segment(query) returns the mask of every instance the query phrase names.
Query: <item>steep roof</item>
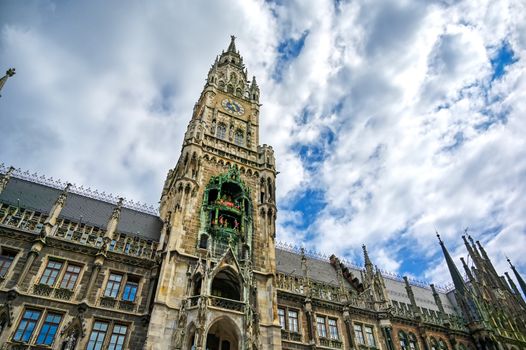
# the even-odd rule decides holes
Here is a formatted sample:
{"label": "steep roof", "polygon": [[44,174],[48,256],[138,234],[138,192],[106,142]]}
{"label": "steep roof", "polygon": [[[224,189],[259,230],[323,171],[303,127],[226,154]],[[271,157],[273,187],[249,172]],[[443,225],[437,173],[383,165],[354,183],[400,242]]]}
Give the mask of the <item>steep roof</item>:
{"label": "steep roof", "polygon": [[[338,285],[338,277],[335,268],[330,264],[329,259],[314,257],[306,255],[309,277],[314,280],[332,285]],[[302,276],[301,258],[301,254],[290,250],[276,248],[276,266],[277,272],[298,276]],[[390,299],[401,303],[410,304],[410,300],[406,290],[404,282],[393,277],[389,276],[383,276],[388,294]],[[431,310],[438,311],[438,307],[434,300],[433,294],[431,290],[415,284],[411,284],[412,289],[416,300],[417,306]],[[445,292],[439,291],[438,293],[446,312],[450,314],[455,314],[455,308]],[[350,271],[361,281],[361,270],[353,266],[349,266]]]}
{"label": "steep roof", "polygon": [[[0,195],[0,202],[48,214],[57,198],[62,190],[49,185],[33,181],[12,176],[5,189]],[[77,222],[81,221],[87,224],[105,229],[115,204],[107,201],[81,194],[79,190],[78,192],[69,192],[68,194],[65,206],[61,212],[60,218],[62,218]],[[121,216],[118,224],[117,231],[126,234],[139,236],[146,239],[155,241],[159,240],[162,223],[158,215],[127,207],[124,207],[121,212]]]}

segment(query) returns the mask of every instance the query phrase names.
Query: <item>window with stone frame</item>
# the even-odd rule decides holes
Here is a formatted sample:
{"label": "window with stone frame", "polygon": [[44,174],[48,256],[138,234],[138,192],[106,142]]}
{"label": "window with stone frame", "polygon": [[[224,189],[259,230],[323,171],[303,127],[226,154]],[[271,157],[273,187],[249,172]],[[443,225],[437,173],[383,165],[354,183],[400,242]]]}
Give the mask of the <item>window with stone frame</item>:
{"label": "window with stone frame", "polygon": [[49,346],[53,345],[61,322],[63,318],[63,314],[52,310],[27,308],[21,313],[21,318],[15,331],[12,338],[13,341],[22,343]]}
{"label": "window with stone frame", "polygon": [[65,271],[60,284],[60,288],[62,288],[72,290],[74,289],[76,285],[81,271],[81,267],[78,265],[68,263],[65,269]]}
{"label": "window with stone frame", "polygon": [[278,306],[278,318],[282,329],[287,331],[296,333],[300,333],[299,324],[299,309],[290,308],[283,306]]}
{"label": "window with stone frame", "polygon": [[40,284],[44,284],[50,287],[54,287],[56,283],[63,266],[63,262],[62,261],[54,260],[48,260],[47,264],[41,277],[39,282]]}
{"label": "window with stone frame", "polygon": [[100,321],[95,321],[89,337],[88,344],[86,350],[99,350],[103,349],[104,342],[108,328],[109,324],[108,322]]}
{"label": "window with stone frame", "polygon": [[44,320],[39,332],[36,340],[36,344],[40,345],[44,345],[51,346],[53,343],[63,317],[63,315],[59,313],[53,312],[47,312],[43,320]]}
{"label": "window with stone frame", "polygon": [[327,333],[326,318],[323,316],[317,316],[316,319],[317,326],[318,336],[323,338],[327,338]]}
{"label": "window with stone frame", "polygon": [[278,315],[279,323],[282,329],[285,329],[286,327],[285,309],[281,308],[278,308]]}
{"label": "window with stone frame", "polygon": [[45,268],[40,278],[39,283],[52,287],[57,287],[72,290],[76,287],[82,268],[79,264],[57,259],[49,259],[46,264]]}
{"label": "window with stone frame", "polygon": [[137,292],[139,287],[139,278],[134,276],[128,276],[128,277],[124,286],[123,294],[121,299],[125,301],[134,302],[135,302],[137,296]]}
{"label": "window with stone frame", "polygon": [[42,314],[42,310],[31,309],[27,309],[22,313],[22,317],[17,327],[12,339],[17,342],[29,343],[39,321]]}
{"label": "window with stone frame", "polygon": [[112,333],[110,339],[108,350],[122,350],[124,347],[128,326],[120,324],[116,324],[113,326]]}
{"label": "window with stone frame", "polygon": [[288,329],[289,331],[298,333],[299,331],[298,312],[297,310],[293,310],[289,309],[288,312]]}
{"label": "window with stone frame", "polygon": [[18,252],[17,251],[2,247],[0,247],[0,279],[4,278],[7,274]]}
{"label": "window with stone frame", "polygon": [[360,324],[354,324],[354,330],[356,343],[361,345],[365,345],[365,340],[363,332],[362,325]]}
{"label": "window with stone frame", "polygon": [[329,335],[331,339],[339,340],[339,334],[337,322],[337,319],[329,318],[328,317]]}
{"label": "window with stone frame", "polygon": [[103,297],[115,299],[132,303],[136,303],[140,290],[140,283],[141,279],[140,276],[133,275],[122,272],[110,271],[104,290]]}
{"label": "window with stone frame", "polygon": [[316,318],[318,336],[322,338],[329,338],[335,340],[339,340],[339,332],[338,330],[337,319],[322,315],[317,315]]}
{"label": "window with stone frame", "polygon": [[118,296],[123,278],[123,274],[117,273],[110,273],[106,286],[104,294],[105,297],[116,298]]}
{"label": "window with stone frame", "polygon": [[104,349],[113,350],[121,350],[126,348],[126,340],[128,333],[129,325],[124,324],[107,320],[103,320],[95,319],[88,340],[86,350],[100,350]]}
{"label": "window with stone frame", "polygon": [[372,326],[369,326],[365,325],[364,328],[367,345],[371,347],[376,347],[376,341],[374,335],[374,331]]}
{"label": "window with stone frame", "polygon": [[376,340],[374,334],[374,329],[372,325],[363,324],[355,323],[353,327],[355,336],[355,340],[357,344],[366,346],[372,348],[376,348],[377,344],[376,345]]}

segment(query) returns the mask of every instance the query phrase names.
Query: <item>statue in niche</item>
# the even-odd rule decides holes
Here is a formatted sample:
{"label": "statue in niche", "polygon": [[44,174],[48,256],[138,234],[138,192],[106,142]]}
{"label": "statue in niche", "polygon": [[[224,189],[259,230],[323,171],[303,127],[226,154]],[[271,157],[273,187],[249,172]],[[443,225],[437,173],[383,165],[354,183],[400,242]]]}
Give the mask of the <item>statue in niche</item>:
{"label": "statue in niche", "polygon": [[211,127],[211,134],[213,134],[214,136],[216,129],[216,122],[215,118],[212,122]]}
{"label": "statue in niche", "polygon": [[78,332],[79,331],[75,330],[66,337],[63,344],[61,348],[61,350],[74,350],[76,347],[78,339]]}

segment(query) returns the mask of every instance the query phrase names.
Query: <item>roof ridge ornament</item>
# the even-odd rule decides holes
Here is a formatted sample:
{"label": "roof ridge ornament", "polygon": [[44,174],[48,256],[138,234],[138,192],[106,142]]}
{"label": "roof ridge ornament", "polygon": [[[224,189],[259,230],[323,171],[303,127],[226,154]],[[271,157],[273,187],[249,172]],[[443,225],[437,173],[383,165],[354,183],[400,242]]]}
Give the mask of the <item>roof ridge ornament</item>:
{"label": "roof ridge ornament", "polygon": [[[63,191],[68,183],[59,179],[54,179],[51,177],[47,177],[36,172],[32,174],[28,170],[24,171],[18,167],[11,171],[11,177],[15,177],[23,180],[39,184]],[[71,184],[68,190],[71,193],[97,200],[116,205],[121,198],[110,193],[100,192],[96,189],[87,188],[82,185]],[[124,199],[122,203],[122,207],[143,213],[158,216],[159,214],[159,208],[152,205],[132,200]],[[0,165],[0,173],[7,173],[9,168],[2,162]]]}

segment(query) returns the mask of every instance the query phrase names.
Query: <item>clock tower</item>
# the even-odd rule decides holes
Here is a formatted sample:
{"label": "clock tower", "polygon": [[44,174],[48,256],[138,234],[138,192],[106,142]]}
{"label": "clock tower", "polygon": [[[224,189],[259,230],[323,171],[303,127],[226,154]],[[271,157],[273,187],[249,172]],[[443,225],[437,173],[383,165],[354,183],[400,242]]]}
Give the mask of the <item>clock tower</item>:
{"label": "clock tower", "polygon": [[164,223],[158,251],[159,258],[162,262],[146,342],[146,349],[209,349],[213,350],[270,349],[281,349],[280,327],[277,318],[277,302],[273,279],[276,271],[275,254],[275,161],[272,147],[259,144],[259,90],[255,77],[248,81],[247,72],[232,35],[228,49],[218,56],[209,71],[204,88],[196,103],[185,135],[179,160],[174,168],[169,170],[161,196],[160,215]]}

